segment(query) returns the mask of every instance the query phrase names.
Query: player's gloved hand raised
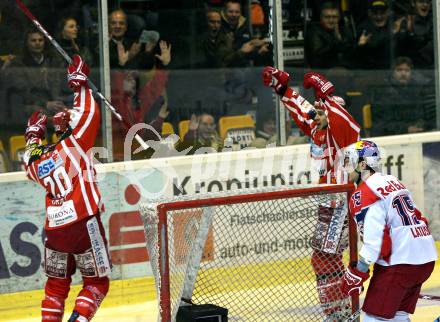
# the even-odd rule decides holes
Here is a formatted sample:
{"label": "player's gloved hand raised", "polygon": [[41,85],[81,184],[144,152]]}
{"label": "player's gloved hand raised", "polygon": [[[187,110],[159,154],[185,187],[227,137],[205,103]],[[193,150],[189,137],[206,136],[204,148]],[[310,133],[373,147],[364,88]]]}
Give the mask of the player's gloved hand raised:
{"label": "player's gloved hand raised", "polygon": [[47,122],[47,116],[40,110],[33,112],[33,113],[29,118],[27,123],[27,127],[25,133],[25,138],[28,142],[31,138],[44,139],[46,130]]}
{"label": "player's gloved hand raised", "polygon": [[348,266],[342,279],[341,290],[344,295],[348,295],[350,296],[354,294],[361,294],[363,290],[363,284],[369,277],[369,272],[360,272],[357,268]]}
{"label": "player's gloved hand raised", "polygon": [[270,87],[274,88],[275,92],[280,95],[284,95],[285,92],[290,78],[290,75],[287,73],[271,66],[266,66],[263,70],[262,76],[264,85]]}
{"label": "player's gloved hand raised", "polygon": [[304,75],[303,85],[305,89],[313,88],[315,92],[315,96],[317,99],[320,98],[325,98],[333,93],[334,89],[334,85],[330,82],[322,75],[318,73],[313,72],[309,72]]}
{"label": "player's gloved hand raised", "polygon": [[67,74],[68,86],[73,89],[83,86],[87,85],[87,78],[90,72],[88,66],[82,59],[79,55],[74,55],[72,58],[72,63],[68,67]]}

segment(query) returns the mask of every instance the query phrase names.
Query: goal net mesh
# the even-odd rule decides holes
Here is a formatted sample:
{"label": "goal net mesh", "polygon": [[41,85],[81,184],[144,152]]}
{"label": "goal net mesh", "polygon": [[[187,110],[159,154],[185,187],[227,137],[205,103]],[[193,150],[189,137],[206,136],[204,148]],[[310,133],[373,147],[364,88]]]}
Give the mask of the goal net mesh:
{"label": "goal net mesh", "polygon": [[[191,299],[195,304],[211,303],[228,309],[230,321],[322,321],[333,305],[347,305],[337,302],[329,304],[320,302],[318,282],[311,263],[312,250],[326,248],[326,252],[342,253],[344,264],[348,261],[347,248],[348,236],[346,192],[327,192],[316,190],[312,193],[304,193],[298,196],[288,190],[282,195],[265,192],[239,196],[224,195],[214,198],[210,195],[206,201],[198,196],[196,201],[189,199],[175,203],[160,202],[142,205],[141,210],[144,222],[148,250],[157,288],[160,314],[159,320],[165,321],[171,318],[174,322],[182,298]],[[314,266],[322,267],[324,273],[338,271],[333,262],[324,259],[322,263],[316,262]],[[318,219],[318,213],[324,209],[331,209],[328,213],[333,215]],[[338,240],[328,234],[343,236]],[[336,216],[340,218],[338,224],[334,224]],[[335,292],[339,292],[339,286],[335,285]]]}

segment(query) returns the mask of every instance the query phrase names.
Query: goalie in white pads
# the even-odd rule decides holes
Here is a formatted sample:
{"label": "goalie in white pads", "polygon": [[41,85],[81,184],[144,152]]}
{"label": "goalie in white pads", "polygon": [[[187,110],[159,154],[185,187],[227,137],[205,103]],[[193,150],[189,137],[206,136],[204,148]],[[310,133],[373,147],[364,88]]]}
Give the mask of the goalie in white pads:
{"label": "goalie in white pads", "polygon": [[46,190],[46,208],[44,269],[48,278],[45,287],[45,297],[41,306],[42,322],[61,322],[64,314],[64,304],[69,292],[72,276],[78,268],[83,278],[83,287],[76,299],[74,308],[68,322],[90,322],[108,291],[111,265],[107,250],[104,228],[101,222],[100,215],[102,208],[100,193],[95,178],[92,149],[100,126],[100,111],[87,84],[88,68],[77,54],[68,68],[68,84],[74,91],[73,109],[57,113],[53,118],[54,129],[59,140],[53,145],[41,145],[46,133],[47,116],[38,111],[33,113],[29,119],[25,135],[26,141],[26,151],[24,157],[26,175]]}
{"label": "goalie in white pads", "polygon": [[382,321],[410,321],[409,315],[414,312],[422,284],[427,280],[432,273],[437,255],[434,240],[430,232],[427,219],[423,217],[414,202],[410,192],[397,178],[391,175],[382,174],[379,163],[380,157],[380,152],[376,144],[372,141],[362,140],[346,148],[344,152],[344,166],[349,174],[350,181],[357,184],[357,188],[351,196],[349,201],[350,213],[355,219],[363,245],[359,253],[360,257],[358,263],[351,263],[343,277],[342,290],[345,294],[361,293],[363,288],[363,282],[369,278],[369,266],[374,264],[374,270],[362,309],[366,314],[363,322]]}

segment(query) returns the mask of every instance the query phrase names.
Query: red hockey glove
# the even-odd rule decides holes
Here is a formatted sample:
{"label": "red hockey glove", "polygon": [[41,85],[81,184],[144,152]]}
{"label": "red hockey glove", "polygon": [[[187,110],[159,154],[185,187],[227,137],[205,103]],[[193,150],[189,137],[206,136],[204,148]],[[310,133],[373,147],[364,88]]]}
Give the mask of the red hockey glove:
{"label": "red hockey glove", "polygon": [[53,117],[52,121],[55,132],[56,133],[64,133],[68,128],[71,116],[68,109],[65,108],[63,111],[56,113]]}
{"label": "red hockey glove", "polygon": [[270,87],[274,88],[275,92],[281,96],[285,93],[290,78],[289,74],[285,72],[270,66],[266,66],[263,70],[262,76],[264,85]]}
{"label": "red hockey glove", "polygon": [[313,88],[315,92],[315,96],[317,99],[320,98],[325,98],[333,93],[334,89],[334,85],[326,79],[323,75],[314,72],[310,72],[306,74],[305,73],[304,78],[303,85],[305,89]]}
{"label": "red hockey glove", "polygon": [[369,277],[369,272],[360,272],[357,268],[348,266],[342,279],[341,290],[344,295],[350,296],[354,294],[361,294],[363,290],[363,284]]}
{"label": "red hockey glove", "polygon": [[79,55],[74,55],[72,58],[72,62],[68,67],[67,73],[68,86],[73,89],[83,86],[87,85],[87,78],[89,74],[89,68],[87,64],[85,64],[85,63]]}
{"label": "red hockey glove", "polygon": [[40,110],[41,111],[36,111],[32,114],[28,120],[27,125],[27,127],[25,133],[25,137],[26,141],[28,141],[32,138],[44,139],[45,135],[46,128],[47,122],[47,116]]}

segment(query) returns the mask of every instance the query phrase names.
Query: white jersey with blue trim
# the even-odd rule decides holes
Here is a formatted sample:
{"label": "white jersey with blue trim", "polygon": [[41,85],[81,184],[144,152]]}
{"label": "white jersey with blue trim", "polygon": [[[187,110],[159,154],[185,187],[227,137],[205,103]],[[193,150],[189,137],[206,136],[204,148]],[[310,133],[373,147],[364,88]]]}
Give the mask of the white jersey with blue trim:
{"label": "white jersey with blue trim", "polygon": [[422,264],[437,260],[437,252],[432,235],[421,213],[417,208],[410,192],[395,176],[375,173],[360,184],[350,198],[350,212],[357,223],[363,245],[359,254],[369,265],[375,263],[385,266],[400,264]]}

